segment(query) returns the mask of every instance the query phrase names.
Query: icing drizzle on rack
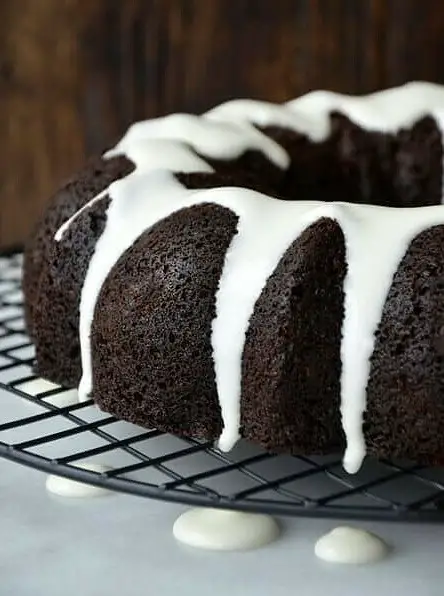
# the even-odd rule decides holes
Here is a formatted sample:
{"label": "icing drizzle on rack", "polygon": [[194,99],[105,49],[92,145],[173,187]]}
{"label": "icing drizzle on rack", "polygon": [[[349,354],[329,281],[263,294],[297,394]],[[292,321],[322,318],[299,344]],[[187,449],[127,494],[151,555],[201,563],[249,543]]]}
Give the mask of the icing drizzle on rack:
{"label": "icing drizzle on rack", "polygon": [[[285,202],[247,189],[227,187],[197,190],[187,190],[174,177],[173,172],[212,172],[204,158],[233,159],[249,149],[259,150],[271,161],[283,169],[289,165],[289,157],[283,149],[252,125],[266,126],[276,125],[294,129],[317,142],[329,135],[329,114],[334,110],[340,111],[362,126],[374,130],[395,131],[444,105],[444,89],[434,85],[415,83],[362,98],[355,98],[324,92],[316,92],[282,106],[247,100],[228,102],[200,117],[181,114],[134,124],[119,143],[106,157],[124,153],[135,163],[136,169],[126,177],[111,184],[107,190],[93,198],[85,208],[107,196],[111,197],[105,229],[98,241],[85,278],[80,301],[80,337],[83,373],[78,393],[84,398],[92,391],[92,380],[90,335],[95,306],[102,286],[115,263],[143,232],[178,210],[205,203],[213,203],[229,208],[238,216],[238,229],[227,252],[216,298],[216,314],[212,328],[212,344],[217,387],[224,427],[219,442],[221,449],[229,450],[239,437],[241,378],[241,365],[246,333],[255,304],[268,279],[291,244],[311,224],[324,216],[336,220],[344,233],[348,268],[344,284],[345,312],[342,330],[341,414],[347,445],[344,460],[344,468],[351,473],[358,471],[365,453],[362,420],[366,405],[366,390],[375,335],[394,274],[414,237],[429,227],[444,223],[444,206],[404,209],[400,219],[399,209],[342,203],[304,202]],[[81,209],[58,230],[55,239],[59,242]],[[437,123],[442,120],[438,111],[435,116]],[[248,284],[239,283],[248,276]]]}

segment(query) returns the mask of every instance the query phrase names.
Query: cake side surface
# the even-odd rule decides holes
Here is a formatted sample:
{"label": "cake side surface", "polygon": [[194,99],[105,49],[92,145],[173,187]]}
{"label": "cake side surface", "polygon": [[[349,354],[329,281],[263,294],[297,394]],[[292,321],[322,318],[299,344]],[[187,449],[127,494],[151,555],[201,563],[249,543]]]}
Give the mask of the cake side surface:
{"label": "cake side surface", "polygon": [[215,440],[221,432],[222,424],[214,375],[211,340],[211,325],[216,313],[215,296],[227,248],[236,231],[237,217],[226,208],[205,204],[178,211],[149,230],[121,257],[103,286],[99,297],[92,329],[93,392],[98,405],[105,410],[132,422],[170,432]]}
{"label": "cake side surface", "polygon": [[243,358],[241,409],[241,434],[258,442],[268,449],[299,454],[317,454],[340,449],[344,442],[341,426],[340,413],[341,325],[344,306],[343,284],[346,270],[344,237],[338,224],[330,219],[320,219],[305,230],[286,252],[275,271],[269,279],[256,304],[247,334]]}

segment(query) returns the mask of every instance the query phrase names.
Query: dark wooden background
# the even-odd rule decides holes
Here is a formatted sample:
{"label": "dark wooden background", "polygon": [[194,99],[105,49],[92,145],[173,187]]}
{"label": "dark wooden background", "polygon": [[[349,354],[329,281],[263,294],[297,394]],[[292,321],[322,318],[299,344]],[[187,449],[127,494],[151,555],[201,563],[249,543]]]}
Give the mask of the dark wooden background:
{"label": "dark wooden background", "polygon": [[444,83],[444,0],[0,0],[0,245],[24,240],[52,189],[66,176],[80,165],[85,156],[98,151],[122,132],[132,120],[178,110],[203,110],[230,97],[243,96],[282,101],[319,87],[346,92],[361,93],[419,78]]}

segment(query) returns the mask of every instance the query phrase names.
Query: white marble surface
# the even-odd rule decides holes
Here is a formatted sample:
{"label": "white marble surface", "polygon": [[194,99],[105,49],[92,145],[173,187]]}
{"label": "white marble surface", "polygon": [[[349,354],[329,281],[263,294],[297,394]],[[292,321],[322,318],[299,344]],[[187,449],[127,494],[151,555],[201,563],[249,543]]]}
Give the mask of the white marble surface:
{"label": "white marble surface", "polygon": [[368,524],[358,524],[377,533],[394,546],[392,557],[373,566],[357,567],[330,565],[316,559],[313,548],[317,538],[337,524],[327,520],[282,520],[284,531],[280,540],[259,551],[240,553],[206,552],[185,547],[176,543],[172,535],[172,526],[177,516],[186,509],[179,506],[121,495],[101,499],[69,500],[54,497],[45,491],[45,474],[0,459],[0,515],[2,530],[0,545],[0,596],[133,596],[160,595],[203,596],[225,594],[232,596],[285,595],[371,596],[416,594],[420,596],[442,596],[444,588],[444,568],[442,562],[442,549],[444,541],[444,526]]}

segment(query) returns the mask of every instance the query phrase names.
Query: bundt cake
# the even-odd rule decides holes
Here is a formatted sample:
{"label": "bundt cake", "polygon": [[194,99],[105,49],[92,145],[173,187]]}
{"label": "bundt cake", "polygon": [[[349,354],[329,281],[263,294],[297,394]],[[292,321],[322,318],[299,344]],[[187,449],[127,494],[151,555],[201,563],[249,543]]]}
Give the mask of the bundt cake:
{"label": "bundt cake", "polygon": [[220,448],[228,451],[241,435],[277,453],[324,454],[343,448],[345,470],[357,472],[366,452],[379,457],[406,458],[428,464],[444,464],[444,208],[442,204],[444,87],[425,83],[413,83],[360,98],[316,91],[283,105],[247,100],[232,100],[201,116],[177,114],[133,124],[116,146],[91,162],[55,194],[25,251],[24,284],[27,327],[36,347],[36,369],[42,376],[66,386],[78,385],[81,400],[91,395],[100,408],[124,420],[184,436],[217,441]]}

